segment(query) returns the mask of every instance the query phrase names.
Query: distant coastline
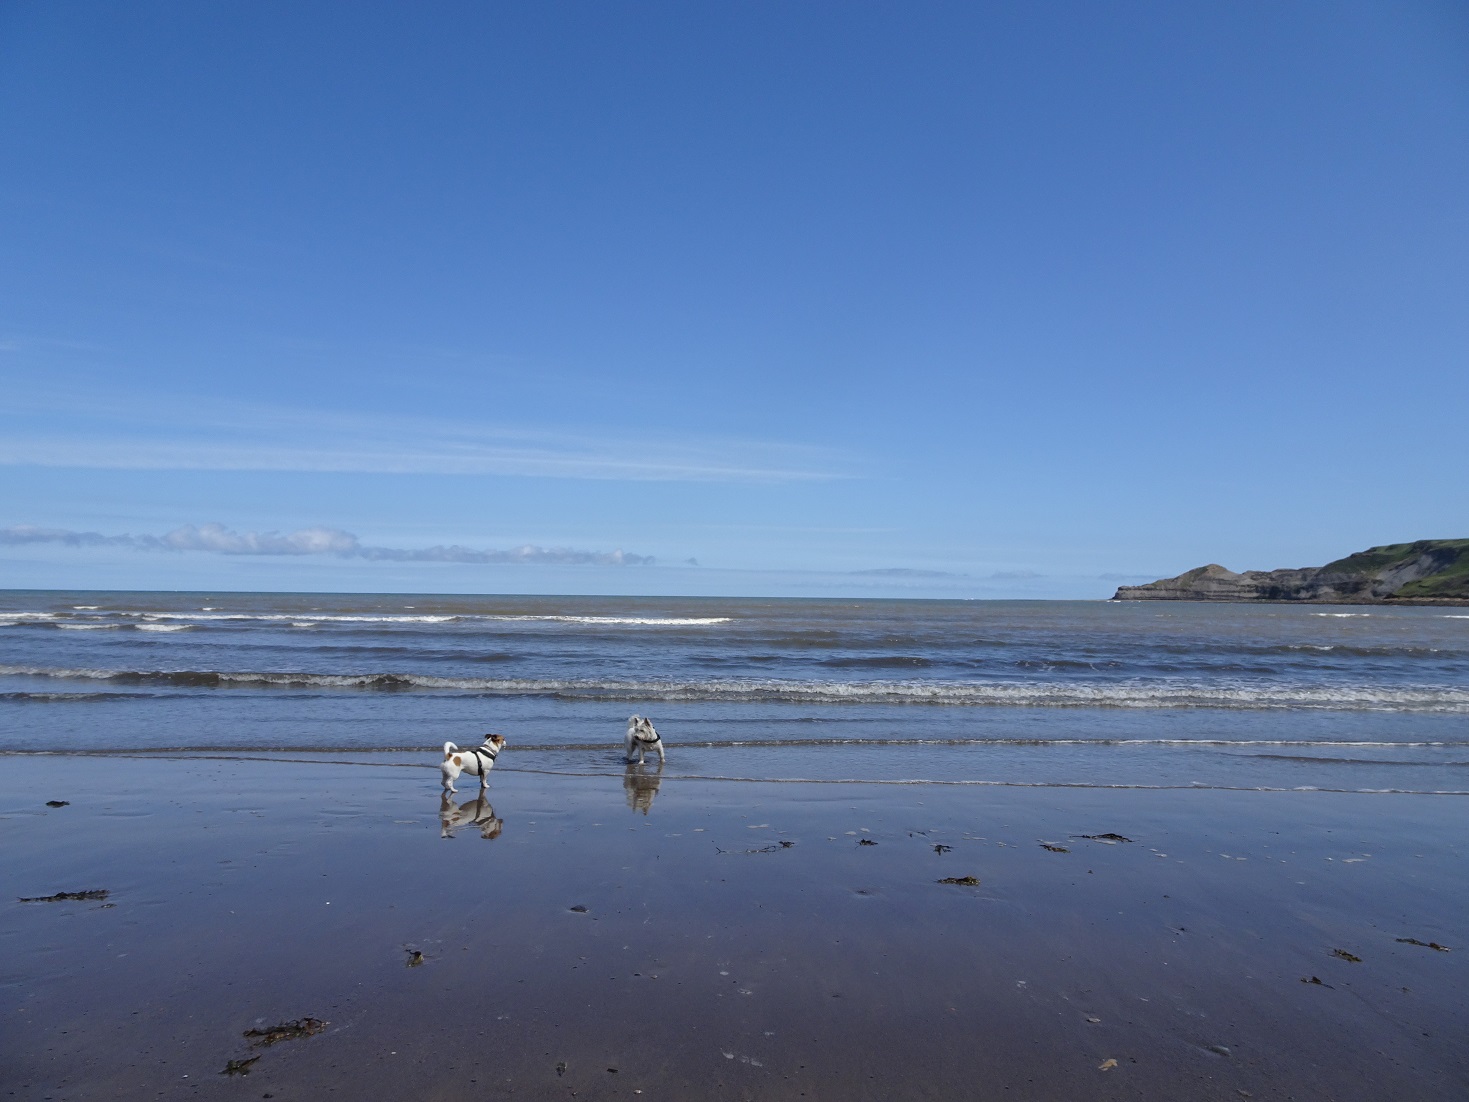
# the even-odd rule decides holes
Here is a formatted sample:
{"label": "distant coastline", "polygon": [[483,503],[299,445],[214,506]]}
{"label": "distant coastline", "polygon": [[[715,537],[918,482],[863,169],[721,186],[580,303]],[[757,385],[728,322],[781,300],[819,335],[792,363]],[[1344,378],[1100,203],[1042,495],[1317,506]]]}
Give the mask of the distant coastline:
{"label": "distant coastline", "polygon": [[1236,573],[1216,563],[1199,567],[1172,578],[1162,579],[1144,585],[1118,587],[1114,601],[1154,600],[1402,605],[1469,605],[1469,539],[1420,541],[1373,547],[1322,566]]}

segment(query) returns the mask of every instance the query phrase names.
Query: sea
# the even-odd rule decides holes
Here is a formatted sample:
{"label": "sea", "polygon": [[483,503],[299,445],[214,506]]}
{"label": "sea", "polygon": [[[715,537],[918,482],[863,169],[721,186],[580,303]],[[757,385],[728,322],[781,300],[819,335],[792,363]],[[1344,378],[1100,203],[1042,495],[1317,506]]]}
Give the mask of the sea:
{"label": "sea", "polygon": [[0,755],[150,754],[280,758],[421,767],[432,785],[444,741],[469,746],[496,731],[510,742],[495,771],[623,775],[622,738],[629,714],[650,716],[669,748],[663,778],[1109,788],[1191,788],[1469,794],[1469,608],[1079,601],[994,601],[0,591]]}

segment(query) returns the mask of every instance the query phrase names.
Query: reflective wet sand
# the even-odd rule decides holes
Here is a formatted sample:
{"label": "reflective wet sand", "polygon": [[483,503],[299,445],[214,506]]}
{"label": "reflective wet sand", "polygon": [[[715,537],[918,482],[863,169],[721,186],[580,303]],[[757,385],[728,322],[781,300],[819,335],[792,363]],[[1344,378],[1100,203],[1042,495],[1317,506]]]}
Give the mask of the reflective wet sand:
{"label": "reflective wet sand", "polygon": [[[220,758],[8,758],[0,782],[5,900],[0,902],[0,1087],[13,1098],[565,1098],[1462,1099],[1469,1090],[1468,910],[1464,798],[1320,793],[1162,792],[695,781],[646,770],[580,778],[496,769],[487,799],[442,802],[429,751],[423,770]],[[312,1020],[328,1023],[258,1048],[245,1032]],[[106,900],[18,901],[102,889]]]}

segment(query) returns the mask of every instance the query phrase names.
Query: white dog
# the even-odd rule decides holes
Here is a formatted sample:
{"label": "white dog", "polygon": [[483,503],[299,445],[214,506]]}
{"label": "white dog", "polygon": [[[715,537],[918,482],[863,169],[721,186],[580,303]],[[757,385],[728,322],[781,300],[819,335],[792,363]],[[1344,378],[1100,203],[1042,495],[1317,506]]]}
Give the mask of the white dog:
{"label": "white dog", "polygon": [[478,776],[482,792],[488,787],[488,774],[498,755],[506,745],[505,737],[498,734],[488,734],[483,745],[462,751],[452,742],[445,742],[441,770],[444,793],[455,792],[454,782],[463,771]]}
{"label": "white dog", "polygon": [[632,762],[636,753],[639,764],[643,763],[647,750],[652,749],[657,752],[660,766],[664,763],[665,757],[664,745],[658,733],[649,719],[634,714],[628,721],[625,742],[625,758],[628,763]]}

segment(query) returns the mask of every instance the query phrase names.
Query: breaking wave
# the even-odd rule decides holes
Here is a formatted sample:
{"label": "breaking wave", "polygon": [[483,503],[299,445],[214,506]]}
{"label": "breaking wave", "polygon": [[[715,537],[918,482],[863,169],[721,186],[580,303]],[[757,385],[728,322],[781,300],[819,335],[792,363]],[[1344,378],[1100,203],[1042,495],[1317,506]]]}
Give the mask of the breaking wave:
{"label": "breaking wave", "polygon": [[0,626],[15,626],[21,623],[102,626],[116,620],[131,621],[231,622],[288,623],[297,628],[322,624],[364,624],[401,625],[479,622],[537,622],[615,626],[687,627],[730,623],[733,617],[575,615],[569,614],[486,614],[479,613],[435,614],[347,614],[307,612],[271,613],[231,613],[208,609],[186,612],[130,611],[123,610],[97,611],[97,606],[72,606],[86,614],[33,611],[0,612]]}
{"label": "breaking wave", "polygon": [[139,670],[0,666],[0,675],[190,688],[260,688],[447,692],[576,700],[692,702],[792,703],[818,705],[863,704],[981,707],[990,706],[1267,710],[1282,709],[1469,714],[1469,688],[1438,685],[1301,684],[1139,679],[1119,682],[884,680],[834,681],[763,678],[693,679],[480,678],[390,672],[341,674],[277,671]]}

